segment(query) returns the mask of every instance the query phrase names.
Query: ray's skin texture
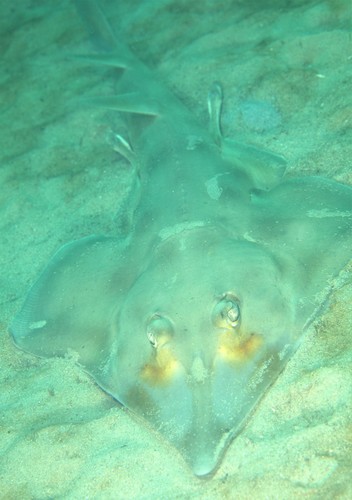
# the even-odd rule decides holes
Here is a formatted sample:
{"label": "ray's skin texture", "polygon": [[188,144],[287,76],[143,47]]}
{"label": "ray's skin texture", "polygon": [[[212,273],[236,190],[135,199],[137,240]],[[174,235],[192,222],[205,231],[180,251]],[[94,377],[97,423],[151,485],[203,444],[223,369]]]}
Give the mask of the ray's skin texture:
{"label": "ray's skin texture", "polygon": [[129,139],[115,135],[115,146],[132,164],[136,171],[136,202],[129,207],[130,225],[127,236],[93,236],[69,243],[58,251],[30,291],[21,311],[10,328],[16,344],[23,349],[41,356],[65,355],[69,347],[78,353],[80,363],[95,379],[100,386],[128,408],[146,420],[176,446],[198,476],[206,476],[214,471],[228,443],[242,428],[256,404],[276,378],[296,348],[306,327],[316,316],[329,293],[329,280],[335,276],[351,257],[352,229],[352,188],[318,177],[285,179],[282,158],[222,138],[219,121],[222,98],[221,86],[214,84],[209,94],[210,132],[203,130],[189,112],[115,36],[95,2],[78,0],[77,5],[88,26],[108,51],[85,57],[87,63],[112,65],[121,69],[117,95],[95,99],[95,103],[126,115]]}

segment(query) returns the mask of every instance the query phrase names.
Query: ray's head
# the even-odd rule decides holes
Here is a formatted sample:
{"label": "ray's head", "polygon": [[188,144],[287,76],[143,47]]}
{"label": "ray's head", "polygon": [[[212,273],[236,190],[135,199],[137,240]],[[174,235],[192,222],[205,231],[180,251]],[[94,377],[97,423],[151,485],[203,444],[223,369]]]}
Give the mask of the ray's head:
{"label": "ray's head", "polygon": [[117,397],[127,406],[156,426],[177,446],[198,476],[205,476],[213,471],[226,444],[238,431],[255,403],[277,375],[290,342],[293,321],[290,302],[282,285],[282,271],[271,256],[253,243],[225,239],[216,233],[197,231],[166,242],[160,247],[153,260],[133,285],[116,320],[120,341],[116,347],[118,363],[113,368],[113,376],[119,387]]}

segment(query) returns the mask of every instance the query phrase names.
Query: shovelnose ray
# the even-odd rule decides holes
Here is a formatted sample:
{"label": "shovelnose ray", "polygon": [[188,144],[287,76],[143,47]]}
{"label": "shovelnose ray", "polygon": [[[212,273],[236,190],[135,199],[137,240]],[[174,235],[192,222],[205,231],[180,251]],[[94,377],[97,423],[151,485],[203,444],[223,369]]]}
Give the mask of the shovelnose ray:
{"label": "shovelnose ray", "polygon": [[220,126],[222,96],[220,84],[213,84],[208,97],[210,131],[203,129],[189,112],[115,36],[98,6],[90,0],[76,2],[95,37],[108,51],[81,58],[89,63],[113,66],[120,69],[117,94],[94,99],[95,104],[123,113],[126,118],[128,138],[115,133],[115,148],[132,163],[136,173],[134,193],[124,214],[125,229],[114,237],[92,236],[68,243],[57,252],[30,291],[21,311],[13,321],[11,331],[17,346],[40,356],[63,356],[70,349],[76,352],[80,363],[103,389],[165,436],[179,451],[198,476],[207,476],[215,470],[228,444],[241,430],[260,399],[274,382],[297,347],[304,331],[317,315],[328,298],[331,282],[352,256],[352,187],[319,177],[286,178],[282,158],[223,138]]}

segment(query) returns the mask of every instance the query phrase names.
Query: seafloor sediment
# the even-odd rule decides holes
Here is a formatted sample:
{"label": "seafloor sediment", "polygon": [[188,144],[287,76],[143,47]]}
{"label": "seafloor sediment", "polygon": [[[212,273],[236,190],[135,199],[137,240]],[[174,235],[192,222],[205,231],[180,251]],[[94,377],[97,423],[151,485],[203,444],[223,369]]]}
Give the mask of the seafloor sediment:
{"label": "seafloor sediment", "polygon": [[[72,54],[89,52],[90,45],[79,18],[69,0],[58,2],[24,0],[17,4],[0,4],[0,90],[2,125],[0,137],[1,284],[0,413],[0,499],[69,498],[238,498],[352,498],[350,475],[352,464],[351,425],[351,375],[352,287],[348,267],[337,281],[327,309],[308,331],[296,353],[258,408],[244,431],[232,442],[215,476],[207,481],[195,478],[175,451],[117,405],[70,358],[42,360],[20,351],[13,344],[7,330],[27,291],[54,251],[63,243],[93,233],[113,233],[117,208],[122,204],[131,183],[131,169],[105,141],[114,119],[109,113],[79,105],[77,97],[102,94],[114,86],[114,70],[83,65],[68,57]],[[189,3],[182,0],[115,2],[111,0],[103,3],[113,24],[120,26],[128,43],[140,58],[147,61],[202,122],[206,123],[206,94],[212,81],[221,81],[225,91],[223,122],[225,134],[277,152],[288,159],[288,175],[323,175],[352,185],[350,61],[351,57],[351,6],[348,0],[304,1],[209,1]]]}

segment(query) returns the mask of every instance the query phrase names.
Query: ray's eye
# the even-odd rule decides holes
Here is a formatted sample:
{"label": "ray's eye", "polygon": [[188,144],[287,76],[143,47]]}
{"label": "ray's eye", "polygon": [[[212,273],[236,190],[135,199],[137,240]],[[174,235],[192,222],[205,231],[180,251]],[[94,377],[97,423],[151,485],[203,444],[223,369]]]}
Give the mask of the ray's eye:
{"label": "ray's eye", "polygon": [[212,317],[212,321],[215,326],[222,328],[235,328],[239,326],[241,317],[240,310],[240,306],[239,301],[233,294],[227,293],[221,299],[215,306],[213,312]]}
{"label": "ray's eye", "polygon": [[163,346],[168,342],[169,342],[173,335],[173,328],[170,320],[164,317],[159,314],[154,314],[148,322],[146,331],[147,337],[152,347],[156,349]]}

